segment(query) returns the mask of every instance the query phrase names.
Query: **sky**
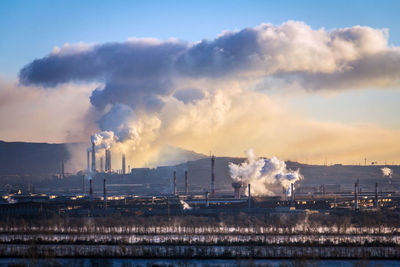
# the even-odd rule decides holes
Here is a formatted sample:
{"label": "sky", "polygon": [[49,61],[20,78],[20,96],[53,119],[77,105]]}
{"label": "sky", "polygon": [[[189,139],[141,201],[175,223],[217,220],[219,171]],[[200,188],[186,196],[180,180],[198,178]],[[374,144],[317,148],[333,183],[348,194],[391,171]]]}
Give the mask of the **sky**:
{"label": "sky", "polygon": [[[398,68],[399,64],[400,28],[397,12],[400,7],[399,1],[126,1],[16,1],[2,0],[0,4],[0,121],[0,139],[8,141],[63,142],[87,141],[89,135],[97,133],[105,140],[112,131],[115,150],[128,150],[146,159],[141,164],[155,163],[162,146],[173,145],[207,154],[239,156],[252,146],[259,155],[319,163],[327,159],[331,162],[358,163],[367,157],[374,161],[400,162],[400,124],[398,103],[400,99]],[[234,53],[234,59],[209,58],[212,50],[217,48]],[[331,45],[326,39],[352,42],[354,46],[342,48],[343,43]],[[271,46],[270,30],[280,43],[280,47]],[[251,55],[265,55],[265,61],[249,59]],[[357,25],[365,27],[358,31]],[[255,54],[246,52],[253,49]]]}

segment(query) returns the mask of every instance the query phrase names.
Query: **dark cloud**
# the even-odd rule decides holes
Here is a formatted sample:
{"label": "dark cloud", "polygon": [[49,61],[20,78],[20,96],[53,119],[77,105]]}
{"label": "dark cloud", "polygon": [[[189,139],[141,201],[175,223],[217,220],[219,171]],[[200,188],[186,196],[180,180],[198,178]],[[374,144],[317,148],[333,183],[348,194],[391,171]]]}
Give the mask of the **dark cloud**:
{"label": "dark cloud", "polygon": [[185,103],[185,104],[196,101],[197,100],[203,99],[205,97],[205,93],[200,89],[196,88],[187,88],[178,90],[174,93],[174,97],[179,100]]}
{"label": "dark cloud", "polygon": [[54,87],[65,82],[84,82],[95,81],[104,82],[104,88],[96,88],[91,97],[91,102],[96,108],[103,110],[107,104],[123,103],[133,108],[155,102],[148,99],[150,95],[165,95],[171,92],[172,83],[171,78],[173,70],[172,66],[178,56],[187,49],[187,44],[183,42],[175,42],[169,41],[165,42],[136,40],[123,43],[113,43],[101,45],[97,45],[85,50],[76,52],[63,52],[63,49],[44,58],[35,60],[23,68],[20,73],[20,82],[25,85],[39,85],[45,87]]}
{"label": "dark cloud", "polygon": [[250,68],[255,68],[254,64],[255,58],[263,57],[260,44],[258,41],[258,33],[257,29],[247,28],[238,32],[228,32],[212,41],[204,40],[194,46],[185,53],[181,55],[177,62],[177,67],[181,72],[195,77],[202,76],[218,77],[240,71],[246,71]]}
{"label": "dark cloud", "polygon": [[46,87],[54,87],[61,83],[96,81],[102,82],[104,86],[93,91],[91,102],[97,109],[102,110],[109,104],[123,103],[134,109],[141,108],[152,110],[162,106],[161,96],[170,95],[174,90],[174,83],[177,77],[201,78],[220,78],[229,79],[277,77],[288,83],[296,81],[311,90],[324,89],[335,89],[336,85],[343,89],[342,83],[361,84],[365,81],[381,86],[381,78],[392,79],[397,83],[397,74],[400,69],[397,63],[400,53],[398,49],[389,48],[387,44],[387,31],[357,26],[350,28],[339,29],[329,32],[322,30],[314,30],[304,23],[290,21],[279,26],[265,24],[252,28],[246,28],[240,31],[225,32],[213,40],[205,40],[191,45],[181,41],[165,41],[137,39],[122,43],[111,43],[100,45],[81,47],[79,45],[64,47],[46,57],[34,61],[23,68],[20,73],[20,82],[26,85],[40,85]]}

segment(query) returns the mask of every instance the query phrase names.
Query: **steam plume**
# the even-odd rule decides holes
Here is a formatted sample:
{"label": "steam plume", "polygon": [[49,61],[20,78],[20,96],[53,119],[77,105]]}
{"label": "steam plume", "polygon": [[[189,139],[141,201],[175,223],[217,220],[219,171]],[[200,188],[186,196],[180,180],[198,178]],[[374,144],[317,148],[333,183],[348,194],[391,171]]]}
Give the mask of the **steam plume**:
{"label": "steam plume", "polygon": [[103,131],[101,132],[100,132],[91,136],[91,142],[95,144],[97,150],[98,149],[110,149],[114,141],[114,133],[111,131]]}
{"label": "steam plume", "polygon": [[386,177],[392,178],[393,173],[393,169],[392,171],[391,169],[387,167],[385,167],[381,168],[381,169],[383,176],[388,176]]}
{"label": "steam plume", "polygon": [[[226,116],[233,113],[231,102],[242,100],[240,107],[246,104],[242,99],[251,99],[255,86],[267,82],[266,87],[298,87],[311,91],[371,87],[395,87],[399,85],[400,55],[398,47],[388,46],[388,30],[357,26],[329,31],[322,29],[316,30],[302,22],[289,21],[281,25],[263,24],[256,27],[243,29],[239,31],[226,31],[212,40],[204,40],[194,43],[172,39],[164,41],[153,39],[141,39],[133,38],[121,43],[65,45],[61,48],[57,47],[45,57],[34,60],[21,69],[19,79],[22,85],[46,88],[59,88],[65,83],[95,83],[90,96],[90,102],[99,116],[86,124],[96,121],[100,137],[105,132],[112,132],[115,149],[130,149],[132,153],[141,154],[136,160],[144,165],[156,157],[161,148],[173,141],[187,146],[189,142],[194,150],[193,138],[220,131],[226,122]],[[265,104],[263,109],[256,111],[257,115],[267,113]],[[98,146],[111,146],[103,139]],[[230,119],[231,125],[239,124]]]}
{"label": "steam plume", "polygon": [[257,158],[254,153],[254,149],[249,149],[247,152],[247,161],[240,164],[229,163],[229,167],[231,178],[238,182],[249,183],[252,185],[253,194],[256,196],[271,195],[275,195],[281,192],[283,187],[288,190],[287,194],[291,195],[290,188],[291,184],[303,179],[303,177],[298,170],[295,171],[287,170],[285,162],[273,157],[270,159]]}
{"label": "steam plume", "polygon": [[192,208],[188,203],[182,200],[180,200],[180,204],[181,204],[183,209],[186,210],[191,210]]}

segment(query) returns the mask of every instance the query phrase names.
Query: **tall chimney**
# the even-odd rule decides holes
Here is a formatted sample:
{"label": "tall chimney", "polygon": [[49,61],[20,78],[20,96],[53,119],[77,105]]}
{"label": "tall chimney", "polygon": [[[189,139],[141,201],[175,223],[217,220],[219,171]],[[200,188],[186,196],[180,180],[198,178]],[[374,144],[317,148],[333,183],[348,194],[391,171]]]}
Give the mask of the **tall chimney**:
{"label": "tall chimney", "polygon": [[106,179],[104,179],[103,182],[103,197],[104,205],[104,209],[107,209],[107,201],[106,186]]}
{"label": "tall chimney", "polygon": [[90,152],[88,149],[87,154],[87,172],[90,172]]}
{"label": "tall chimney", "polygon": [[185,170],[185,193],[187,196],[188,192],[188,172],[189,171]]}
{"label": "tall chimney", "polygon": [[248,184],[248,207],[250,210],[251,206],[251,186],[252,185]]}
{"label": "tall chimney", "polygon": [[86,194],[85,183],[85,175],[81,176],[83,177],[83,181],[82,179],[83,185],[83,194],[85,195]]}
{"label": "tall chimney", "polygon": [[108,172],[108,160],[109,162],[108,155],[108,151],[109,150],[105,149],[105,172]]}
{"label": "tall chimney", "polygon": [[96,155],[95,144],[96,143],[92,142],[92,170],[91,168],[92,172],[96,172]]}
{"label": "tall chimney", "polygon": [[107,172],[111,172],[111,151],[108,149],[106,149],[105,152],[105,171]]}
{"label": "tall chimney", "polygon": [[358,180],[355,184],[355,190],[354,188],[355,196],[355,210],[358,210],[359,209],[358,204]]}
{"label": "tall chimney", "polygon": [[65,178],[64,165],[64,161],[62,161],[61,170],[61,178],[64,179]]}
{"label": "tall chimney", "polygon": [[205,198],[206,204],[205,202],[205,207],[209,207],[209,192],[205,192]]}
{"label": "tall chimney", "polygon": [[126,174],[126,161],[125,154],[123,154],[122,157],[122,174]]}
{"label": "tall chimney", "polygon": [[215,156],[213,155],[211,159],[211,169],[212,167],[211,174],[211,197],[215,198]]}
{"label": "tall chimney", "polygon": [[374,202],[375,208],[377,208],[379,207],[378,200],[378,183],[376,183],[375,186],[375,204]]}
{"label": "tall chimney", "polygon": [[290,203],[291,201],[291,206],[295,205],[294,204],[294,185],[295,184],[291,183],[291,199]]}
{"label": "tall chimney", "polygon": [[104,172],[104,166],[103,161],[103,157],[100,157],[100,172]]}
{"label": "tall chimney", "polygon": [[89,197],[90,201],[94,200],[93,199],[93,193],[92,182],[92,178],[90,178],[89,182],[90,182]]}
{"label": "tall chimney", "polygon": [[236,182],[234,183],[232,183],[232,187],[234,188],[234,198],[236,199],[240,199],[240,188],[242,187],[242,183]]}
{"label": "tall chimney", "polygon": [[176,171],[174,171],[173,176],[174,174],[173,180],[174,178],[174,189],[173,194],[176,195],[177,194],[176,181]]}

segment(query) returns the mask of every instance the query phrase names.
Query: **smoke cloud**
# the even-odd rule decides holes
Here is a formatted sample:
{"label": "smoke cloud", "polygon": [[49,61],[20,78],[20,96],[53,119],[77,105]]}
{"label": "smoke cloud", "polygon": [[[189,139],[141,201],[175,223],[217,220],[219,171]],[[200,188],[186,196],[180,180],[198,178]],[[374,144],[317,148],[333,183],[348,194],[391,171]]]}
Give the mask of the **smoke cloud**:
{"label": "smoke cloud", "polygon": [[240,164],[229,163],[229,167],[231,178],[236,181],[252,185],[252,191],[255,196],[274,195],[282,193],[282,186],[285,190],[285,192],[290,192],[289,195],[291,194],[290,188],[291,184],[300,181],[303,177],[298,169],[297,171],[287,170],[285,162],[273,157],[270,159],[257,158],[254,153],[254,149],[249,149],[247,152],[247,161]]}
{"label": "smoke cloud", "polygon": [[388,176],[386,177],[392,178],[393,174],[393,172],[390,168],[386,167],[382,168],[381,169],[383,176]]}
{"label": "smoke cloud", "polygon": [[114,141],[114,133],[111,131],[104,131],[102,132],[101,132],[91,136],[91,142],[95,144],[97,150],[98,149],[110,149]]}
{"label": "smoke cloud", "polygon": [[[383,88],[400,85],[400,48],[388,46],[388,30],[359,26],[329,31],[323,29],[315,30],[302,22],[289,21],[281,25],[264,24],[238,31],[225,31],[214,39],[191,43],[181,40],[131,39],[122,43],[88,44],[82,43],[57,47],[47,56],[33,61],[21,69],[19,77],[21,85],[42,87],[44,91],[58,90],[68,83],[80,85],[91,83],[91,93],[89,97],[95,116],[88,117],[87,124],[96,122],[98,134],[103,138],[99,146],[112,146],[104,140],[112,140],[113,149],[124,152],[138,166],[157,164],[152,160],[158,157],[159,151],[167,145],[174,145],[208,154],[210,149],[235,155],[246,147],[255,146],[260,137],[280,132],[284,141],[300,146],[308,141],[282,133],[282,129],[290,128],[306,139],[309,133],[330,138],[336,133],[335,138],[340,139],[351,132],[362,132],[358,128],[323,124],[299,118],[295,115],[285,113],[265,95],[252,91],[257,85],[299,88],[310,91],[325,90],[339,90],[370,87]],[[362,143],[356,139],[350,150],[359,151],[368,140],[396,140],[396,133],[388,133],[379,128],[378,138],[372,136]],[[110,139],[103,139],[106,132],[114,136]],[[249,127],[255,128],[249,137]],[[328,131],[332,128],[342,128],[332,131]],[[387,134],[390,138],[380,138]],[[306,151],[313,151],[309,146]],[[228,138],[226,132],[232,133]]]}

